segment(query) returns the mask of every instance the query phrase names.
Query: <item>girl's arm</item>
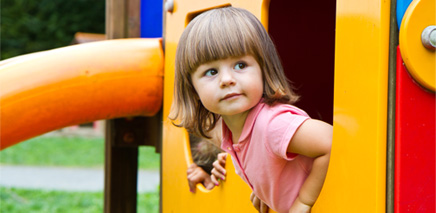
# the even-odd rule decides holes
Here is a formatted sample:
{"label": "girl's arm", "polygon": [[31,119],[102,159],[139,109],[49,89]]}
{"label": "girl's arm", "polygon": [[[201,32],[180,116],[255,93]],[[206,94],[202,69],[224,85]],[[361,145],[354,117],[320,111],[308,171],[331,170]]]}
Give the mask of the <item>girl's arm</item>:
{"label": "girl's arm", "polygon": [[330,151],[332,142],[333,130],[331,125],[321,121],[312,119],[309,119],[302,124],[296,132],[288,145],[287,152],[299,154],[314,158],[312,169],[310,173],[300,190],[299,195],[290,210],[290,212],[310,212],[311,207],[313,206],[321,191],[326,175],[330,157]]}

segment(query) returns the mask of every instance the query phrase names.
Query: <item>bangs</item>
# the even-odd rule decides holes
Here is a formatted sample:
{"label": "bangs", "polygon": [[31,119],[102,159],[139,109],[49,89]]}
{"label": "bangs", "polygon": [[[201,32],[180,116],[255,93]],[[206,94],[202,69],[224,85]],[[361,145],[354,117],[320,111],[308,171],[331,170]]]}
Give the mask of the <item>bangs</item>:
{"label": "bangs", "polygon": [[255,26],[251,25],[246,19],[249,17],[243,17],[239,14],[218,13],[209,13],[199,21],[196,19],[203,15],[202,14],[195,18],[190,24],[192,28],[186,39],[187,43],[183,52],[188,72],[193,72],[196,68],[202,64],[209,62],[233,57],[237,57],[249,54],[259,60],[257,53],[262,50],[260,41],[258,41],[259,37]]}

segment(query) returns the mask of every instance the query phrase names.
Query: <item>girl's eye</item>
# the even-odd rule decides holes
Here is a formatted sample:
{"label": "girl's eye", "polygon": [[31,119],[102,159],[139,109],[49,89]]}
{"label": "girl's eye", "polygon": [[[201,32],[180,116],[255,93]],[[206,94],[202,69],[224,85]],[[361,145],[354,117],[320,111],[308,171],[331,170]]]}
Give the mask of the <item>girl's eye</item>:
{"label": "girl's eye", "polygon": [[210,69],[206,71],[204,75],[207,76],[213,76],[217,74],[218,73],[217,70],[213,69]]}
{"label": "girl's eye", "polygon": [[237,70],[241,70],[245,68],[246,66],[246,64],[242,62],[238,62],[235,66],[234,69]]}

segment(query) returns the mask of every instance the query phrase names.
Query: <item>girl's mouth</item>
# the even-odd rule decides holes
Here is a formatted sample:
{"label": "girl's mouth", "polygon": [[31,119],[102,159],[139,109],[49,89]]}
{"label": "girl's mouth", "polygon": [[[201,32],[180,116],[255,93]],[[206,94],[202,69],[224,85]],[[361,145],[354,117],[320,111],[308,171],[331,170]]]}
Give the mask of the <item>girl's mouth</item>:
{"label": "girl's mouth", "polygon": [[242,94],[236,93],[230,93],[228,94],[221,99],[222,100],[229,100],[240,96]]}

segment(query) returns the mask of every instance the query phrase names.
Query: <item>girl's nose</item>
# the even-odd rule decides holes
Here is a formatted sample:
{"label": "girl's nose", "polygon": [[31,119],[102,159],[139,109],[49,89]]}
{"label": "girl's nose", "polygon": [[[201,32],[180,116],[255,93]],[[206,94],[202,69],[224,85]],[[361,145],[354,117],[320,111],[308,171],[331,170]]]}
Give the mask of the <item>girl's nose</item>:
{"label": "girl's nose", "polygon": [[236,82],[234,78],[233,74],[231,70],[221,70],[220,75],[221,73],[220,83],[220,87],[224,87],[234,85],[236,84]]}

